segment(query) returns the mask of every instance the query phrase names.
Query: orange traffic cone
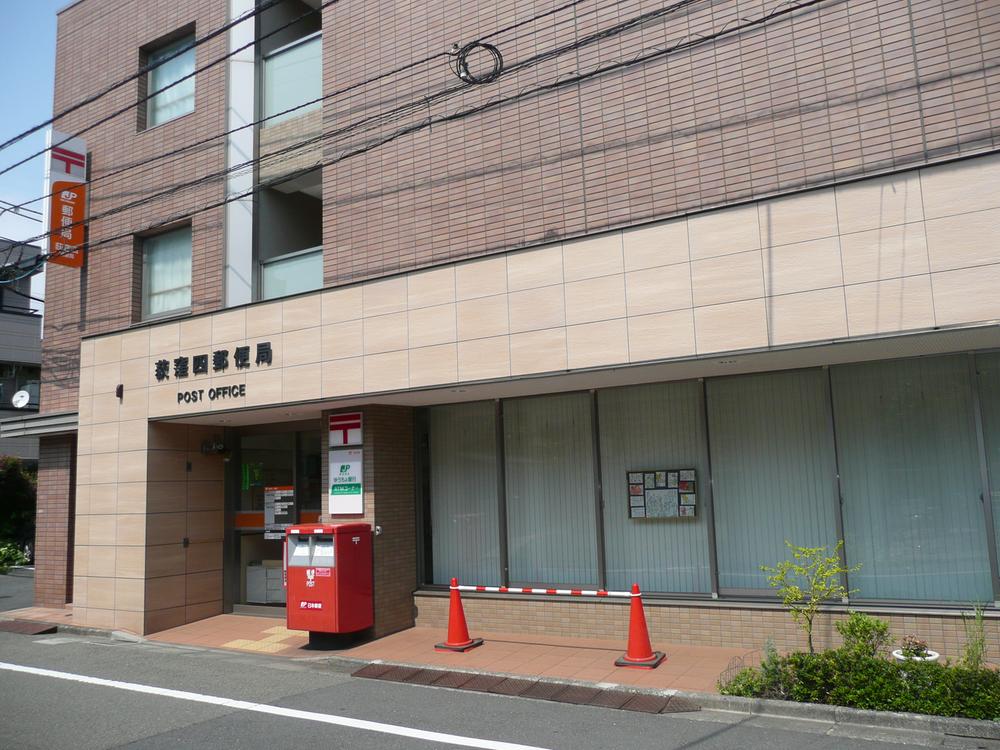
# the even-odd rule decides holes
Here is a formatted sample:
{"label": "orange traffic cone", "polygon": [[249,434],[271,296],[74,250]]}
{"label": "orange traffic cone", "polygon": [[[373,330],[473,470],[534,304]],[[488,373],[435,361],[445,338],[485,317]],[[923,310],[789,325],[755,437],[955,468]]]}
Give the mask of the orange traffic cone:
{"label": "orange traffic cone", "polygon": [[631,594],[629,634],[626,654],[615,661],[615,666],[649,669],[656,668],[665,658],[665,653],[652,651],[639,588],[638,584],[633,583]]}
{"label": "orange traffic cone", "polygon": [[474,639],[470,638],[458,587],[458,578],[452,578],[450,588],[450,605],[447,641],[435,645],[434,650],[444,652],[465,652],[483,644],[483,639]]}

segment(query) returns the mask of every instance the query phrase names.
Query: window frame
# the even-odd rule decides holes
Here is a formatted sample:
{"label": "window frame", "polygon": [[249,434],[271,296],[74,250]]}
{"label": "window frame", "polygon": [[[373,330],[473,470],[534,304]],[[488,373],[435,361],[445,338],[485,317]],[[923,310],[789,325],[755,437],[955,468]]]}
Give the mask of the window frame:
{"label": "window frame", "polygon": [[[193,292],[193,249],[194,243],[193,226],[189,223],[172,226],[162,231],[136,236],[135,251],[137,270],[135,275],[137,290],[137,297],[135,306],[137,320],[144,322],[154,321],[189,314],[191,310],[191,296]],[[147,261],[147,245],[149,241],[161,238],[167,235],[187,230],[191,239],[188,246],[191,266],[187,288],[189,292],[189,300],[187,305],[155,313],[149,313],[149,265]],[[185,287],[173,287],[165,291],[175,291]]]}
{"label": "window frame", "polygon": [[[192,22],[139,48],[139,70],[144,72],[138,77],[137,110],[137,131],[142,132],[155,129],[193,113],[197,105],[197,75],[190,79],[193,87],[191,109],[155,123],[150,123],[151,105],[157,97],[150,92],[151,71],[145,69],[151,64],[151,60],[165,49],[183,42],[192,43],[197,41],[195,24]],[[197,48],[193,46],[189,51],[197,67]]]}

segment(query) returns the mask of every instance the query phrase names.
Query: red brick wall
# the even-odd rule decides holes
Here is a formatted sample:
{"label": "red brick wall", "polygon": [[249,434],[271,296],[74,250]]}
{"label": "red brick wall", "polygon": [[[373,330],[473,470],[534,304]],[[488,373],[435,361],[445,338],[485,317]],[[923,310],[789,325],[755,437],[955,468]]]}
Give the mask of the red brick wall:
{"label": "red brick wall", "polygon": [[[362,409],[364,422],[363,467],[365,517],[333,517],[332,522],[362,521],[382,528],[382,534],[373,539],[375,608],[375,635],[380,636],[411,627],[414,621],[413,593],[417,587],[416,538],[416,512],[413,439],[413,409],[409,407],[387,406],[367,406]],[[328,461],[322,463],[323,487],[329,486]]]}
{"label": "red brick wall", "polygon": [[[140,69],[140,48],[193,22],[199,36],[227,22],[227,3],[215,0],[151,3],[140,0],[84,0],[59,14],[54,103],[56,112]],[[133,321],[135,306],[134,240],[128,238],[94,248],[83,271],[51,265],[47,268],[42,373],[41,408],[43,412],[76,411],[79,340],[82,335],[121,329]],[[135,108],[83,135],[90,153],[92,178],[99,178],[102,174],[226,130],[225,64],[196,75],[196,111],[154,128],[138,132]],[[93,184],[90,196],[91,216],[185,181],[225,168],[224,138],[194,152],[155,163]],[[223,260],[222,209],[193,216],[193,251],[192,309],[197,312],[221,306]],[[137,231],[166,218],[222,198],[223,182],[217,181],[89,224],[89,238],[95,242],[127,232]],[[58,121],[55,127],[70,134],[137,100],[141,86],[137,80]],[[196,48],[197,66],[203,65],[227,52],[226,34]]]}
{"label": "red brick wall", "polygon": [[[745,32],[455,122],[438,124],[324,170],[326,282],[333,283],[501,250],[917,164],[929,159],[996,148],[1000,73],[991,63],[1000,51],[1000,7],[992,0],[829,0]],[[444,50],[563,4],[560,0],[536,0],[518,3],[386,0],[332,5],[324,15],[325,91],[331,92],[379,72]],[[676,42],[690,35],[711,33],[740,18],[757,18],[778,5],[777,0],[718,0],[696,3],[659,21],[513,74],[487,86],[468,86],[443,101],[418,106],[390,123],[364,128],[329,143],[327,160],[410,124],[467,108]],[[628,0],[612,4],[587,2],[493,38],[509,66],[669,3]],[[327,126],[344,126],[458,84],[446,61],[440,59],[326,102]]]}
{"label": "red brick wall", "polygon": [[35,578],[35,606],[61,607],[72,600],[72,550],[75,504],[75,463],[76,441],[74,436],[40,437],[36,521],[35,554],[36,573]]}

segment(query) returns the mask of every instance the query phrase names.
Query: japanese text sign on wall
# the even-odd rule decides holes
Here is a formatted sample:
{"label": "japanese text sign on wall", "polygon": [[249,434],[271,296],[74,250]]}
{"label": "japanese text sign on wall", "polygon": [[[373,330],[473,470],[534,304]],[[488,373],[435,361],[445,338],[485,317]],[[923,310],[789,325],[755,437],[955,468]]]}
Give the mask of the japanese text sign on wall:
{"label": "japanese text sign on wall", "polygon": [[[210,369],[215,373],[223,373],[230,368],[230,353],[228,349],[220,349],[211,352],[211,361],[208,353],[192,356],[179,356],[172,359],[159,359],[154,364],[154,375],[157,381],[161,382],[170,378],[172,373],[173,377],[180,379],[195,375],[208,374]],[[246,345],[233,348],[232,364],[236,370],[251,369],[251,347]],[[271,365],[273,356],[270,342],[261,342],[256,344],[256,355],[253,361],[256,366]]]}
{"label": "japanese text sign on wall", "polygon": [[696,513],[696,473],[694,469],[682,470],[655,470],[629,471],[627,475],[629,507],[629,518],[661,518],[694,517]]}
{"label": "japanese text sign on wall", "polygon": [[49,157],[46,168],[45,191],[49,194],[48,219],[50,261],[57,264],[78,268],[83,266],[86,235],[85,226],[87,203],[87,152],[85,142],[79,138],[69,138],[67,134],[53,130],[48,133]]}
{"label": "japanese text sign on wall", "polygon": [[328,421],[329,447],[329,514],[348,514],[355,515],[364,513],[363,486],[363,450],[360,446],[363,442],[362,415],[360,412],[331,414]]}

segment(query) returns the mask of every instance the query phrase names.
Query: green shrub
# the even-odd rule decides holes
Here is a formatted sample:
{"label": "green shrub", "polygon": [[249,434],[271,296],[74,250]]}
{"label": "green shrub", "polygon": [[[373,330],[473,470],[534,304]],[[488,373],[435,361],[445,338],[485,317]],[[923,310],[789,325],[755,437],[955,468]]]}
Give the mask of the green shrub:
{"label": "green shrub", "polygon": [[17,565],[23,565],[27,563],[28,559],[21,550],[14,543],[9,543],[0,544],[0,574],[4,574],[8,571],[10,567]]}
{"label": "green shrub", "polygon": [[842,649],[857,656],[874,658],[881,655],[892,643],[888,623],[878,618],[859,612],[850,612],[848,619],[836,622],[835,626],[844,641]]}
{"label": "green shrub", "polygon": [[983,606],[976,603],[972,617],[962,612],[963,622],[966,635],[966,641],[960,661],[961,665],[969,669],[975,670],[983,667],[985,662],[986,648],[986,640],[983,615]]}
{"label": "green shrub", "polygon": [[[987,669],[973,669],[926,662],[909,662],[902,664],[884,659],[861,656],[847,650],[839,649],[814,654],[798,652],[781,658],[770,668],[773,674],[778,674],[789,699],[800,702],[820,703],[872,710],[883,710],[993,720],[1000,720],[1000,672]],[[766,693],[773,688],[764,677],[763,668],[745,668],[719,690],[724,694],[751,697],[775,697]]]}

